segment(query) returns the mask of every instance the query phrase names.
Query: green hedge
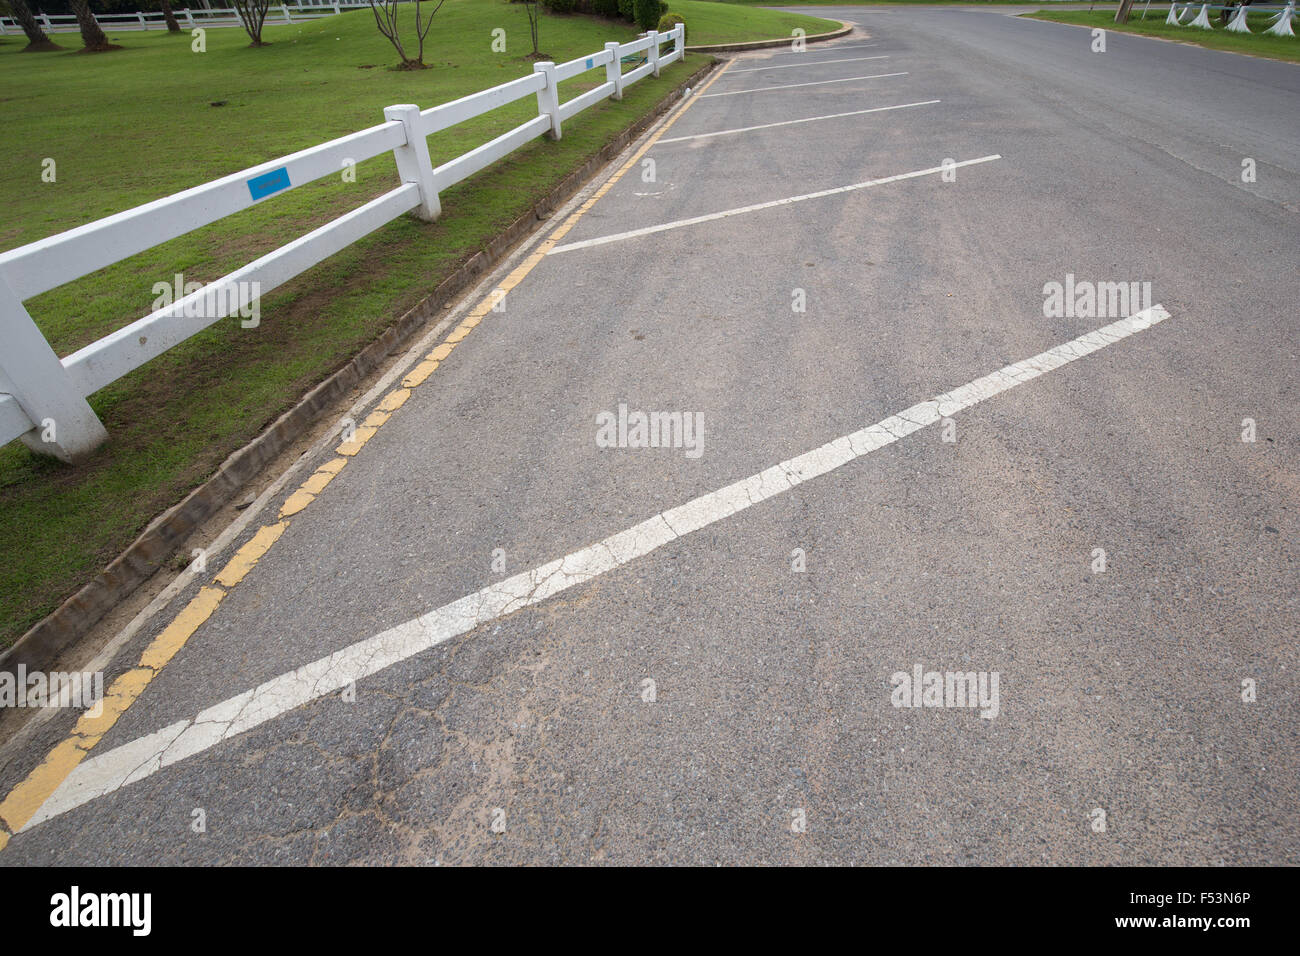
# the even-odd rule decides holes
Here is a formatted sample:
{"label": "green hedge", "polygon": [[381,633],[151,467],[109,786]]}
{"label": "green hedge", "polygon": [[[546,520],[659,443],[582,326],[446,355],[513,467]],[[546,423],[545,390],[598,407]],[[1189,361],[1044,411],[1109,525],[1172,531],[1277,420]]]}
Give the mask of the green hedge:
{"label": "green hedge", "polygon": [[[660,19],[656,28],[657,32],[664,33],[671,32],[678,23],[685,25],[685,21],[680,15],[673,13],[665,13]],[[689,28],[685,28],[683,42],[684,43],[689,34]]]}
{"label": "green hedge", "polygon": [[661,15],[661,0],[634,0],[634,7],[635,21],[640,28],[647,31],[654,29]]}

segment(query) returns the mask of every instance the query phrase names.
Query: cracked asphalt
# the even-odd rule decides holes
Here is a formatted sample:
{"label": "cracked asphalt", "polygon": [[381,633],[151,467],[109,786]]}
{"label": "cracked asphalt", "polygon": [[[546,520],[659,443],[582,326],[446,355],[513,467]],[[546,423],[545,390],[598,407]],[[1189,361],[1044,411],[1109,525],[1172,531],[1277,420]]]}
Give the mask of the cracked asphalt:
{"label": "cracked asphalt", "polygon": [[[999,160],[737,215],[545,256],[291,524],[91,752],[111,753],[319,660],[951,390],[1124,317],[1044,317],[1046,282],[1147,282],[1171,318],[888,445],[536,602],[523,584],[511,611],[295,707],[15,834],[1,864],[1042,864],[1298,864],[1300,435],[1296,435],[1300,146],[1298,67],[1116,34],[1094,55],[1087,29],[1013,19],[1006,10],[830,8],[863,30],[833,43],[739,56],[648,153],[602,197],[562,240],[565,244],[993,155]],[[596,420],[623,404],[632,410],[697,413],[704,424],[699,458],[680,448],[599,447]],[[924,670],[998,673],[1000,710],[895,707],[893,674]],[[52,720],[0,772],[6,793],[70,731],[74,714]],[[197,580],[118,655],[108,679],[123,671],[199,589]],[[700,134],[844,113],[853,115],[698,139]],[[1242,159],[1255,160],[1257,180],[1241,182]]]}

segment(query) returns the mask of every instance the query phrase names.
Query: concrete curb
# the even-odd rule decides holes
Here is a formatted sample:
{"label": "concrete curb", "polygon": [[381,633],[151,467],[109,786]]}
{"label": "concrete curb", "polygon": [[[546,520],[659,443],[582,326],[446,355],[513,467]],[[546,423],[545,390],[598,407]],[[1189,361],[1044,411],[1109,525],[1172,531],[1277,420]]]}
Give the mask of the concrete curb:
{"label": "concrete curb", "polygon": [[694,85],[717,66],[716,60],[700,68],[662,99],[651,112],[634,122],[581,167],[568,175],[542,200],[471,257],[433,291],[345,365],[312,389],[292,408],[249,443],[229,456],[210,479],[152,522],[129,547],[92,580],[0,654],[0,671],[14,672],[22,664],[30,671],[46,671],[108,612],[157,572],[188,536],[234,498],[243,486],[318,421],[324,412],[412,338],[448,303],[468,288],[575,193],[602,168],[681,99],[683,90]]}
{"label": "concrete curb", "polygon": [[[686,53],[715,53],[736,52],[786,46],[790,45],[793,38],[783,38],[771,40],[755,41],[741,43],[699,46],[686,46]],[[804,37],[805,41],[809,43],[823,41],[840,38],[852,32],[854,28],[854,24],[838,21],[842,26],[837,30],[822,34]]]}

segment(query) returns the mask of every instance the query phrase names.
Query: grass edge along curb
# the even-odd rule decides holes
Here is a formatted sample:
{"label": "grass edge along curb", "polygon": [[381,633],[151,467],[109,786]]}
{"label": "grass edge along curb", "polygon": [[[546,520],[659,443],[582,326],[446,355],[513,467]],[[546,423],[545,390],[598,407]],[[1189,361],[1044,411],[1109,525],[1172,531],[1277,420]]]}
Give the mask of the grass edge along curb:
{"label": "grass edge along curb", "polygon": [[452,302],[524,239],[541,228],[548,217],[683,97],[683,93],[719,65],[717,60],[706,63],[664,96],[651,110],[633,122],[434,288],[433,292],[408,311],[343,366],[319,383],[253,440],[227,457],[213,476],[151,522],[137,539],[92,579],[0,654],[0,671],[10,671],[24,664],[28,670],[48,670],[111,610],[157,572],[187,537],[228,503],[278,455],[309,430],[336,401],[371,374],[429,323],[442,307]]}
{"label": "grass edge along curb", "polygon": [[[1095,23],[1077,22],[1057,18],[1051,14],[1090,13],[1081,9],[1055,10],[1040,6],[1038,9],[1013,15],[1017,18],[1087,29],[1107,29],[1120,34],[1215,52],[1242,56],[1267,62],[1300,65],[1300,60],[1293,56],[1279,55],[1273,50],[1252,50],[1227,47],[1212,43],[1199,42],[1201,38],[1225,37],[1261,37],[1261,33],[1235,34],[1222,29],[1189,31],[1179,35],[1167,35],[1149,32],[1133,25],[1140,24],[1141,20],[1132,20],[1125,24],[1106,23],[1100,27]],[[1169,4],[1161,0],[1159,12],[1168,12]],[[1152,18],[1151,23],[1164,24],[1157,18]],[[1300,43],[1296,43],[1296,52],[1300,54]],[[1262,16],[1269,11],[1259,11]]]}
{"label": "grass edge along curb", "polygon": [[[738,52],[768,48],[786,46],[792,42],[793,37],[737,43],[696,46],[686,46],[685,53],[715,53]],[[841,24],[840,28],[826,33],[804,37],[805,42],[817,42],[840,38],[854,31],[854,24],[842,21],[835,21]],[[865,39],[870,34],[863,34]]]}

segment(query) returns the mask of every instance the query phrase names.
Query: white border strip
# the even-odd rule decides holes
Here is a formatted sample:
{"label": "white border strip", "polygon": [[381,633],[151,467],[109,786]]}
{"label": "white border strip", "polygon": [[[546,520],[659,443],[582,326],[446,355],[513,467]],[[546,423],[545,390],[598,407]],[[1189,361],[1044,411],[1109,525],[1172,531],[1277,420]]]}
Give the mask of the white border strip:
{"label": "white border strip", "polygon": [[1155,306],[990,374],[725,487],[692,500],[573,553],[507,579],[280,676],[156,732],[96,756],[80,764],[21,830],[25,830],[206,750],[299,707],[465,633],[611,571],[667,544],[841,467],[933,423],[1025,383],[1169,318],[1162,305]]}
{"label": "white border strip", "polygon": [[947,166],[939,166],[812,193],[751,205],[609,235],[552,247],[548,255],[576,250],[634,238],[756,211],[868,188],[884,184],[940,173],[947,169],[953,169],[1001,159],[1000,153],[988,156],[954,163]]}
{"label": "white border strip", "polygon": [[722,136],[831,119],[849,117],[879,112],[896,110],[920,106],[938,104],[941,100],[934,100],[880,107],[771,123],[719,131],[661,139],[656,146],[672,143]]}
{"label": "white border strip", "polygon": [[831,60],[814,60],[807,63],[775,65],[727,71],[729,75],[778,69],[795,68],[812,65],[819,65],[890,58],[890,55],[877,55],[873,56],[835,59]]}
{"label": "white border strip", "polygon": [[900,72],[817,81],[760,88],[701,94],[698,99],[745,94],[769,92],[819,85],[825,85],[877,78],[883,78],[909,75],[907,71]]}
{"label": "white border strip", "polygon": [[[861,44],[840,46],[826,41],[824,46],[821,42],[815,48],[806,48],[802,51],[795,51],[791,49],[770,48],[776,52],[769,53],[772,56],[807,56],[815,54],[838,53],[843,51],[875,48],[880,45],[874,42]],[[759,49],[752,52],[761,54],[767,51]]]}

